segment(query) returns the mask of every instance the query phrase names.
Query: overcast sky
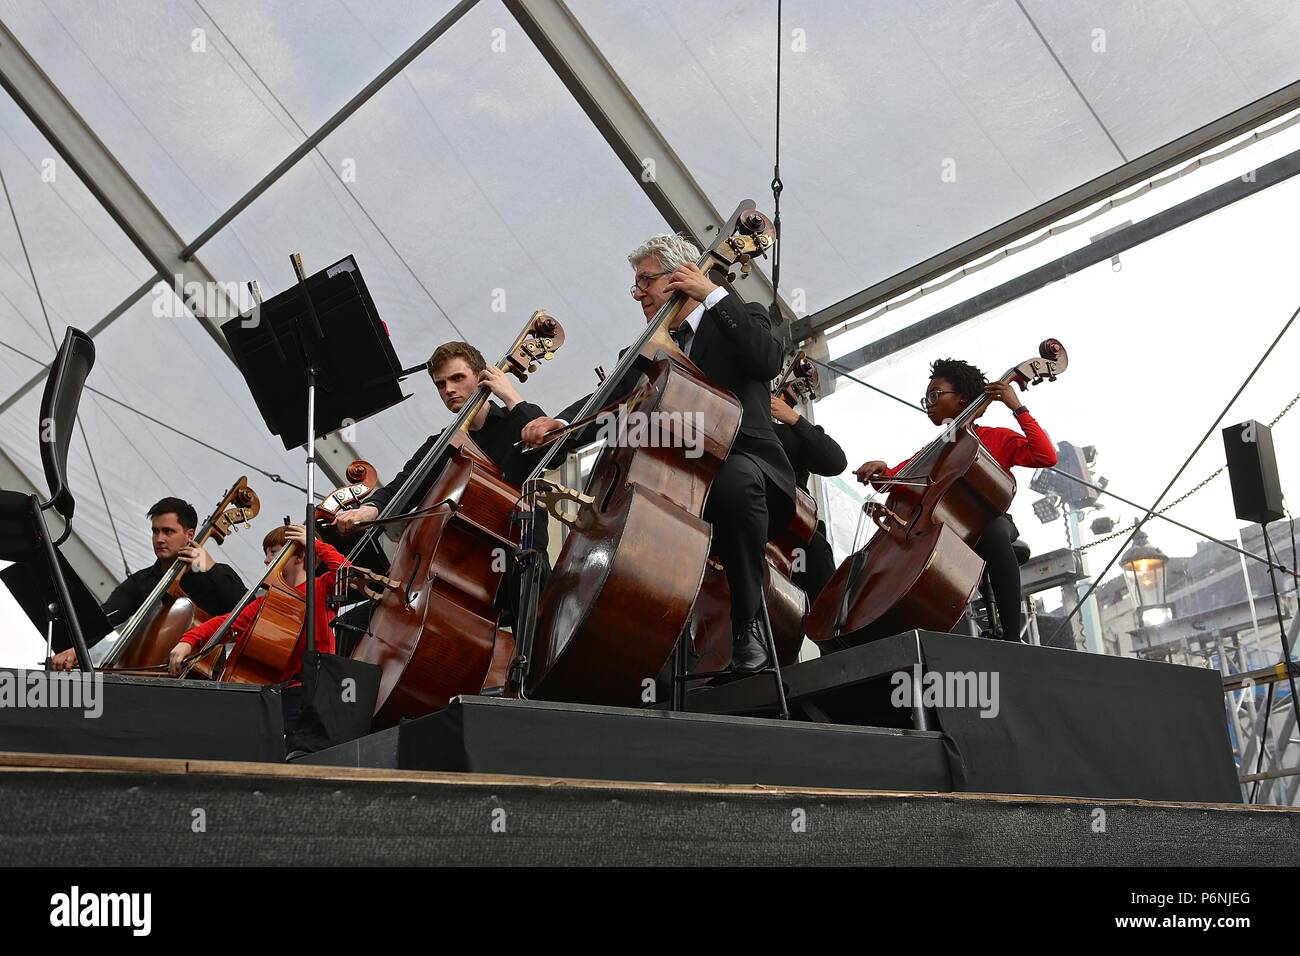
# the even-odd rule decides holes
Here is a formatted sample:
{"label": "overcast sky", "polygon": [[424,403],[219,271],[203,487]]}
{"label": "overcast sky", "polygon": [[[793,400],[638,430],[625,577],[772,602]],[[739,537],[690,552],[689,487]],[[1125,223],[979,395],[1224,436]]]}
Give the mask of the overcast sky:
{"label": "overcast sky", "polygon": [[[938,357],[967,358],[993,377],[1033,355],[1043,337],[1060,338],[1069,353],[1069,369],[1057,382],[1041,384],[1021,397],[1053,440],[1096,446],[1099,456],[1093,473],[1110,479],[1109,489],[1138,503],[1153,503],[1300,303],[1292,225],[1300,212],[1300,183],[1292,179],[1122,254],[1118,268],[1105,262],[865,369],[859,377],[914,402],[924,392],[930,361]],[[816,420],[845,446],[851,468],[874,457],[896,464],[936,434],[926,418],[851,382],[842,382],[838,391],[817,404]],[[1066,252],[1112,226],[1150,213],[1300,146],[1300,135],[1293,128],[1246,153],[1219,162],[1033,250],[1033,261],[1012,266],[1013,256],[997,272],[998,282]],[[1267,424],[1299,391],[1300,330],[1293,326],[1225,417],[1222,426],[1254,418]],[[1238,527],[1226,473],[1172,511],[1171,516],[1218,537],[1234,538]],[[1066,546],[1063,522],[1042,525],[1032,513],[1031,469],[1015,469],[1019,489],[1011,514],[1035,554]],[[982,277],[973,288],[969,278],[880,322],[882,332],[904,327],[994,283]],[[1284,494],[1300,479],[1300,410],[1294,410],[1278,424],[1273,433]],[[1224,464],[1223,442],[1217,428],[1164,501],[1171,501]],[[1197,537],[1158,520],[1146,526],[1152,542],[1171,554],[1191,554]],[[871,324],[832,341],[832,355],[846,352],[882,335]],[[1015,427],[1010,411],[999,404],[983,417],[982,424]],[[1089,552],[1091,571],[1100,571],[1122,539]],[[1104,514],[1130,524],[1137,511],[1105,498]],[[1281,523],[1271,529],[1278,543],[1290,537]]]}
{"label": "overcast sky", "polygon": [[[1300,183],[1292,179],[1121,255],[1118,270],[1107,261],[863,370],[863,378],[912,402],[923,393],[931,359],[956,356],[978,364],[992,377],[1036,354],[1038,342],[1048,336],[1059,338],[1069,351],[1069,368],[1059,381],[1034,388],[1023,398],[1053,440],[1098,447],[1096,474],[1110,479],[1110,489],[1137,502],[1152,504],[1300,302],[1291,224],[1300,220]],[[1293,129],[1194,173],[1086,224],[832,340],[832,355],[842,354],[1075,248],[1110,227],[1145,216],[1300,147],[1300,133]],[[896,463],[930,440],[935,430],[924,417],[847,381],[816,405],[816,420],[846,448],[850,469],[873,457]],[[1222,422],[1227,425],[1253,418],[1268,423],[1299,391],[1300,330],[1293,327]],[[1216,536],[1233,538],[1237,530],[1226,473],[1171,513],[1180,520]],[[43,640],[0,587],[0,666],[33,666],[43,654]],[[1024,538],[1037,554],[1066,546],[1062,522],[1043,525],[1032,515],[1031,471],[1016,470],[1020,489],[1011,512]],[[1273,431],[1284,494],[1300,477],[1300,411],[1292,411]],[[1216,430],[1165,500],[1171,500],[1224,464],[1223,444]],[[1151,541],[1170,554],[1191,554],[1196,537],[1162,522],[1148,525]],[[1097,573],[1114,552],[1119,541],[1090,551],[1091,570]],[[1137,515],[1133,508],[1108,501],[1104,513],[1126,524]],[[999,405],[983,418],[984,424],[1014,426],[1011,414]],[[852,526],[852,514],[841,514],[839,524]],[[1277,525],[1275,541],[1282,542],[1285,528]]]}

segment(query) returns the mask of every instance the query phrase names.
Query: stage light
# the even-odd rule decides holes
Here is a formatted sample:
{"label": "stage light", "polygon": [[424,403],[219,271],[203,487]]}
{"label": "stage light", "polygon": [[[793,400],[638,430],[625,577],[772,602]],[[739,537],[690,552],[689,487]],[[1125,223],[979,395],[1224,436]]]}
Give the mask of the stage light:
{"label": "stage light", "polygon": [[1032,507],[1035,515],[1040,521],[1045,524],[1050,523],[1060,518],[1060,512],[1058,506],[1057,499],[1050,497],[1044,497],[1034,502]]}
{"label": "stage light", "polygon": [[1092,448],[1092,458],[1096,458],[1095,446],[1079,447],[1067,441],[1062,441],[1057,444],[1059,464],[1057,468],[1080,481],[1073,481],[1067,478],[1060,479],[1064,486],[1059,494],[1072,510],[1082,510],[1094,506],[1100,494],[1095,488],[1089,487],[1093,482],[1087,458],[1087,449]]}
{"label": "stage light", "polygon": [[1095,518],[1090,525],[1090,529],[1094,534],[1101,535],[1110,533],[1114,528],[1115,524],[1115,520],[1108,516]]}

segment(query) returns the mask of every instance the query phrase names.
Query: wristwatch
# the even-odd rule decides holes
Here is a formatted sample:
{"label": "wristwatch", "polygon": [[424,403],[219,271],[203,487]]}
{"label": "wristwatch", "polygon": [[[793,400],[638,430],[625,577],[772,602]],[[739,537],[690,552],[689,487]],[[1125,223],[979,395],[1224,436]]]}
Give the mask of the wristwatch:
{"label": "wristwatch", "polygon": [[1028,409],[1027,405],[1022,405],[1013,411],[1013,415],[1019,417],[1022,413],[1026,413]]}

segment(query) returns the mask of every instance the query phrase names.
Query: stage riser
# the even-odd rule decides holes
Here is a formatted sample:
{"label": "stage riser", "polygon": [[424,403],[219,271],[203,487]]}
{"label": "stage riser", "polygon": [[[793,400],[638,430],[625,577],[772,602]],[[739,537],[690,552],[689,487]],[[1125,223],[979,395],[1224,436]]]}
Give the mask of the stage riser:
{"label": "stage riser", "polygon": [[[1300,855],[1300,830],[1295,813],[1212,808],[1103,805],[1105,832],[1097,832],[1097,807],[1084,803],[977,798],[694,792],[586,787],[568,780],[563,787],[236,777],[153,773],[0,772],[0,849],[9,865],[384,864],[806,864],[1229,865],[1292,865]],[[195,808],[206,811],[206,832],[192,832]],[[793,832],[796,810],[803,812],[807,832]],[[493,820],[504,822],[505,832],[493,832]]]}
{"label": "stage riser", "polygon": [[[940,675],[974,676],[997,681],[997,714],[986,719],[981,708],[949,702],[925,709],[926,727],[943,731],[952,739],[954,789],[975,792],[1023,793],[1190,802],[1234,802],[1242,799],[1223,706],[1222,682],[1218,671],[923,631],[913,631],[783,668],[791,712],[812,719],[875,726],[913,726],[919,715],[895,704],[896,675]],[[689,695],[686,706],[693,712],[719,714],[770,714],[776,701],[772,681],[753,677]]]}
{"label": "stage riser", "polygon": [[[280,694],[276,688],[234,684],[96,674],[98,717],[73,707],[0,707],[0,751],[216,760],[283,761],[284,737]],[[48,674],[4,668],[0,676],[23,687],[30,673],[43,682]]]}
{"label": "stage riser", "polygon": [[954,787],[946,744],[940,734],[720,716],[670,714],[665,712],[462,696],[443,711],[304,758],[301,763],[317,765],[674,783],[724,783],[868,790],[949,791]]}

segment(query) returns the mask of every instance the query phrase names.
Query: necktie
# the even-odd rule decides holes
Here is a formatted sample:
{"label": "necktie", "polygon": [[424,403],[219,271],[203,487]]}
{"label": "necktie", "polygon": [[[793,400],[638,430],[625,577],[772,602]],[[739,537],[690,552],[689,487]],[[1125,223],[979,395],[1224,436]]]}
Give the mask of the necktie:
{"label": "necktie", "polygon": [[693,337],[693,331],[687,323],[683,322],[678,328],[671,333],[673,338],[683,353],[689,355],[689,349],[690,343]]}

